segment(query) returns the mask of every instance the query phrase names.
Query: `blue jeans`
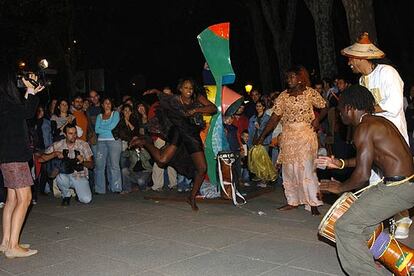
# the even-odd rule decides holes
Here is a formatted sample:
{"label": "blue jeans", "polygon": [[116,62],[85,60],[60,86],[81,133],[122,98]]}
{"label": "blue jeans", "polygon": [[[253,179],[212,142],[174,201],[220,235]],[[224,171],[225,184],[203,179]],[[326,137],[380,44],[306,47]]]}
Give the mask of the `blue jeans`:
{"label": "blue jeans", "polygon": [[59,188],[61,191],[63,197],[70,197],[71,195],[70,188],[74,188],[78,197],[79,201],[83,203],[88,203],[91,201],[92,197],[88,179],[85,177],[75,177],[71,174],[59,174],[56,178],[57,184]]}
{"label": "blue jeans", "polygon": [[123,185],[122,183],[123,189],[121,190],[129,192],[132,190],[132,184],[137,184],[140,189],[143,190],[147,187],[151,179],[151,171],[141,171],[135,172],[131,170],[128,168],[123,168],[122,171],[122,175]]}
{"label": "blue jeans", "polygon": [[191,188],[192,180],[180,174],[177,174],[177,185],[178,189],[185,190],[189,189]]}
{"label": "blue jeans", "polygon": [[245,183],[250,181],[250,174],[248,169],[246,168],[242,168],[241,171],[241,178],[244,183],[245,181]]}
{"label": "blue jeans", "polygon": [[106,191],[105,168],[106,168],[109,185],[112,192],[120,192],[122,189],[122,179],[120,167],[120,159],[122,148],[121,140],[111,140],[107,141],[98,141],[97,148],[97,152],[95,158],[95,192],[103,195]]}

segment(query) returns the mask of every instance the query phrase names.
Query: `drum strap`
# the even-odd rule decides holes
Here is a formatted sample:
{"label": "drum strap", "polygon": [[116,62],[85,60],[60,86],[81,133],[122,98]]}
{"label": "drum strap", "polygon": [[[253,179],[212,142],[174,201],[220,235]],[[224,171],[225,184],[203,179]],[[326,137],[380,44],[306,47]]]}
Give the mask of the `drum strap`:
{"label": "drum strap", "polygon": [[390,184],[384,184],[389,187],[396,186],[409,182],[410,180],[414,178],[414,174],[402,180],[389,183]]}
{"label": "drum strap", "polygon": [[[232,165],[235,161],[235,160],[230,158],[228,161],[224,158],[223,158],[219,156],[217,157],[222,160],[226,165],[230,166],[230,177],[231,185],[232,197],[234,205],[242,205],[246,203],[247,203],[245,199],[237,190],[235,186],[235,182],[233,181],[232,166]],[[219,181],[222,189],[226,196],[231,197],[227,193],[226,189],[224,187],[224,182],[222,174],[221,163],[219,159],[218,165],[218,169],[219,173],[218,172],[219,177]],[[238,204],[237,197],[241,198],[243,202]]]}
{"label": "drum strap", "polygon": [[[386,186],[391,187],[401,185],[405,183],[407,183],[412,179],[414,178],[414,174],[402,180],[389,183],[390,184],[385,184]],[[355,192],[354,194],[357,195],[361,194],[364,191],[368,189],[381,183],[383,183],[384,179],[383,177],[382,179],[375,183]]]}

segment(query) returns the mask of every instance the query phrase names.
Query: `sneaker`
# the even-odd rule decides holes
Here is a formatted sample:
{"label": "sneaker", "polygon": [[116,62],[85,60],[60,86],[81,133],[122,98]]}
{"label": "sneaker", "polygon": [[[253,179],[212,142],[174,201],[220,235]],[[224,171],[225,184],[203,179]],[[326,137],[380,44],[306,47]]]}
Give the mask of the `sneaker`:
{"label": "sneaker", "polygon": [[263,182],[258,183],[256,186],[262,188],[266,188],[267,186],[267,184]]}
{"label": "sneaker", "polygon": [[2,209],[5,205],[5,203],[4,202],[0,202],[0,209]]}
{"label": "sneaker", "polygon": [[182,193],[183,191],[183,190],[180,186],[177,190],[177,192]]}
{"label": "sneaker", "polygon": [[411,218],[405,217],[396,222],[395,238],[398,239],[404,239],[408,238],[409,232],[409,228],[412,222]]}

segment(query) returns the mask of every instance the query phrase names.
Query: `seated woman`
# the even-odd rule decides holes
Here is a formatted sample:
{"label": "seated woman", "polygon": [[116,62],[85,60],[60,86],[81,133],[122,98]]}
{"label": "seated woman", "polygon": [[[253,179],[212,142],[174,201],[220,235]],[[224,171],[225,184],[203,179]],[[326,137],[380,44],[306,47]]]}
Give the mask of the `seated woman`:
{"label": "seated woman", "polygon": [[157,93],[160,100],[160,104],[157,113],[157,117],[159,124],[159,130],[163,135],[168,144],[161,149],[156,148],[151,141],[142,137],[134,137],[130,144],[132,147],[141,146],[145,147],[150,153],[159,166],[163,167],[167,165],[174,167],[179,173],[193,179],[193,187],[188,202],[194,211],[198,210],[196,203],[196,196],[198,192],[206,174],[207,168],[202,141],[200,137],[200,132],[203,126],[201,114],[214,114],[217,110],[216,106],[200,93],[192,79],[180,79],[177,89],[180,95],[169,95],[156,90],[147,91],[146,94]]}

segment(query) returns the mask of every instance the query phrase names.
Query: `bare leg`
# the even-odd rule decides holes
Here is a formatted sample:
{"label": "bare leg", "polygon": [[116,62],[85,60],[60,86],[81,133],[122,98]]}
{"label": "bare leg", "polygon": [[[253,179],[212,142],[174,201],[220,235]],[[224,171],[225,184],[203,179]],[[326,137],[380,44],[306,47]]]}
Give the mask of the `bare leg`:
{"label": "bare leg", "polygon": [[188,202],[191,206],[194,211],[195,211],[199,210],[196,204],[196,196],[201,186],[206,174],[207,170],[207,166],[205,158],[204,152],[200,151],[202,152],[196,152],[192,154],[191,155],[193,162],[195,166],[196,170],[194,177],[192,191],[191,190],[191,195],[188,200]]}
{"label": "bare leg", "polygon": [[4,246],[8,247],[10,239],[11,229],[12,219],[12,215],[17,204],[17,200],[15,190],[13,189],[8,188],[7,199],[6,203],[3,210],[3,216],[2,220],[3,224],[3,236],[2,240],[1,245]]}
{"label": "bare leg", "polygon": [[144,146],[145,148],[150,154],[154,160],[161,167],[165,166],[172,158],[177,150],[177,146],[172,144],[167,145],[165,146],[161,149],[156,148],[153,144],[149,143],[145,143]]}
{"label": "bare leg", "polygon": [[161,149],[156,148],[150,139],[148,141],[148,137],[142,136],[133,138],[130,143],[130,147],[144,147],[150,153],[154,160],[160,167],[164,167],[173,157],[177,150],[177,146],[181,143],[179,132],[176,128],[171,128],[169,134],[169,138],[168,136],[169,143]]}
{"label": "bare leg", "polygon": [[20,188],[14,190],[17,198],[17,204],[12,215],[11,222],[11,229],[9,245],[9,249],[20,251],[27,251],[27,249],[20,248],[18,244],[21,230],[27,211],[31,201],[31,186],[28,187]]}

